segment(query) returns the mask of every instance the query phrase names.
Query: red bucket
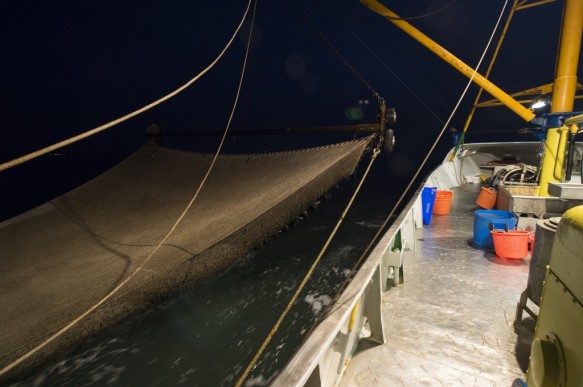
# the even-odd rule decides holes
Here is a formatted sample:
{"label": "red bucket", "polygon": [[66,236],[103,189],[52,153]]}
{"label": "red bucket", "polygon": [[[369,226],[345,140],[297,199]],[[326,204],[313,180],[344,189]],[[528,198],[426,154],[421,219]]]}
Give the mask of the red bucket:
{"label": "red bucket", "polygon": [[496,255],[501,258],[518,259],[526,258],[528,254],[528,244],[530,233],[529,231],[521,230],[515,230],[503,231],[493,230],[491,232],[494,244]]}

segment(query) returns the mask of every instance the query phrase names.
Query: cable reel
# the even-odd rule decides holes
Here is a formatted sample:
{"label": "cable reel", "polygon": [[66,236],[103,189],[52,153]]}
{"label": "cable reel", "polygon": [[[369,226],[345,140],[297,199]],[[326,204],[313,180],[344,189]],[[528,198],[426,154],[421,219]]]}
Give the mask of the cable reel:
{"label": "cable reel", "polygon": [[521,163],[520,164],[510,165],[501,168],[495,175],[492,181],[492,186],[497,188],[501,185],[536,184],[538,176],[538,169],[534,166]]}

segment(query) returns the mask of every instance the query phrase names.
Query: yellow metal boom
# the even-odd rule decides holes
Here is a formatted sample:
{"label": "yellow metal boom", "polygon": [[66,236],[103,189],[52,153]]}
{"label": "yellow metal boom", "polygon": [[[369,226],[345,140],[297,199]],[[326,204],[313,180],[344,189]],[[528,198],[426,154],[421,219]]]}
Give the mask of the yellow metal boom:
{"label": "yellow metal boom", "polygon": [[[553,87],[553,94],[551,112],[570,112],[573,108],[577,83],[577,69],[580,51],[583,22],[583,0],[565,0],[565,7],[557,70]],[[375,0],[360,0],[362,4],[384,17],[469,78],[473,77],[473,81],[514,112],[527,121],[531,121],[536,115],[530,110],[526,108],[483,76],[477,73],[473,69],[390,10]],[[566,146],[565,135],[569,132],[569,127],[563,128],[553,128],[548,130],[545,142],[545,152],[542,165],[538,196],[548,196],[548,182],[561,181]],[[541,1],[535,5],[545,3],[550,1]]]}
{"label": "yellow metal boom", "polygon": [[387,19],[427,48],[440,57],[464,75],[471,79],[473,76],[473,81],[526,121],[530,121],[536,116],[533,112],[523,106],[513,98],[491,82],[444,48],[390,10],[375,0],[361,0],[361,3]]}

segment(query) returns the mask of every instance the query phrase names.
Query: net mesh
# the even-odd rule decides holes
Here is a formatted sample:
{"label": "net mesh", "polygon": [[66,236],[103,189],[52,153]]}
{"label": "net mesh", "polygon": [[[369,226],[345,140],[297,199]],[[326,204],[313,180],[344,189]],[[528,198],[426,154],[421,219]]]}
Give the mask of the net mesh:
{"label": "net mesh", "polygon": [[[178,152],[150,144],[144,146],[117,166],[82,186],[46,204],[0,224],[0,367],[4,367],[89,308],[135,271],[172,226],[192,197],[209,166],[213,155]],[[105,304],[15,370],[15,374],[131,315],[148,308],[169,292],[182,285],[211,276],[228,267],[239,257],[283,227],[340,180],[353,172],[370,138],[290,152],[220,156],[207,182],[185,218],[162,247],[130,281]]]}

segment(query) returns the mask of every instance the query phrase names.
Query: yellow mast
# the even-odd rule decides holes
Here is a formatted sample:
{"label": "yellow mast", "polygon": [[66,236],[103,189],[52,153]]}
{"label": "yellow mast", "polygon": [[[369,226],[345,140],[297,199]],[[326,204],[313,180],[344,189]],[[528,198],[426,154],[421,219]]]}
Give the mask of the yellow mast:
{"label": "yellow mast", "polygon": [[[583,27],[583,0],[565,0],[565,7],[557,68],[553,90],[551,113],[558,112],[572,112],[577,84],[577,71]],[[548,129],[545,143],[545,149],[541,172],[539,191],[539,196],[548,196],[548,183],[561,180],[565,154],[566,140],[569,128]]]}

